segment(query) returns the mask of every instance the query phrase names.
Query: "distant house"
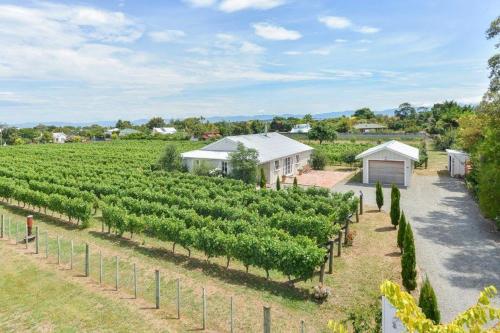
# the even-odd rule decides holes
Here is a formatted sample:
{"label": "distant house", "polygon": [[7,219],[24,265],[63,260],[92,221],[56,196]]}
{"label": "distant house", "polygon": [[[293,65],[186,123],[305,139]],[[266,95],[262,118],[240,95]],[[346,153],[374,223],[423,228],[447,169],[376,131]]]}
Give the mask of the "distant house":
{"label": "distant house", "polygon": [[175,134],[177,131],[175,128],[171,127],[165,127],[161,128],[153,128],[152,133],[154,134],[167,135],[171,134]]}
{"label": "distant house", "polygon": [[363,133],[367,133],[369,132],[381,130],[387,128],[386,126],[378,124],[368,123],[364,123],[362,124],[357,124],[353,126],[353,128],[362,132]]}
{"label": "distant house", "polygon": [[241,143],[247,148],[257,149],[259,162],[259,167],[263,169],[268,183],[273,185],[276,181],[277,177],[288,176],[292,177],[298,174],[298,170],[303,168],[308,164],[313,148],[309,146],[278,133],[265,133],[257,134],[233,136],[229,136],[208,145],[198,150],[186,152],[181,154],[185,166],[191,171],[202,162],[208,163],[215,169],[219,169],[225,174],[231,173],[230,154],[236,151],[239,143]]}
{"label": "distant house", "polygon": [[221,136],[219,132],[220,131],[210,131],[202,134],[201,138],[204,140],[210,140],[220,138]]}
{"label": "distant house", "polygon": [[119,131],[119,136],[121,137],[125,137],[132,134],[142,133],[139,131],[134,129],[128,128],[126,128]]}
{"label": "distant house", "polygon": [[419,149],[394,140],[392,140],[371,148],[356,156],[356,159],[362,159],[363,163],[363,183],[368,184],[372,184],[378,181],[383,184],[394,184],[398,185],[409,186],[414,168],[414,162],[419,161]]}
{"label": "distant house", "polygon": [[448,169],[450,176],[455,177],[464,177],[467,173],[469,169],[468,165],[470,157],[467,153],[460,151],[450,149],[446,149],[448,157]]}
{"label": "distant house", "polygon": [[61,132],[54,132],[56,133],[52,133],[52,138],[54,143],[65,143],[68,138],[66,134]]}
{"label": "distant house", "polygon": [[112,136],[112,134],[120,132],[120,129],[118,128],[111,128],[113,129],[109,129],[105,131],[105,136]]}
{"label": "distant house", "polygon": [[290,133],[307,133],[311,130],[311,126],[308,124],[297,124],[291,129]]}

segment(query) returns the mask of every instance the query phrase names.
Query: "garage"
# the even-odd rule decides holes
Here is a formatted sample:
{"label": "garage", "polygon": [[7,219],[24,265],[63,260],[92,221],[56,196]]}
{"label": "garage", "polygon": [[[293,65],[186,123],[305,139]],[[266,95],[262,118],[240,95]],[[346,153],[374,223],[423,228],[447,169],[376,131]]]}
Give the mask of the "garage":
{"label": "garage", "polygon": [[387,161],[369,160],[369,183],[373,184],[378,181],[382,184],[391,184],[404,185],[404,161]]}
{"label": "garage", "polygon": [[401,186],[409,186],[410,184],[414,168],[414,162],[419,160],[419,151],[418,149],[395,140],[392,140],[371,148],[356,156],[356,159],[362,159],[363,163],[363,183],[368,184],[373,184],[379,181],[383,184],[387,185],[394,184]]}

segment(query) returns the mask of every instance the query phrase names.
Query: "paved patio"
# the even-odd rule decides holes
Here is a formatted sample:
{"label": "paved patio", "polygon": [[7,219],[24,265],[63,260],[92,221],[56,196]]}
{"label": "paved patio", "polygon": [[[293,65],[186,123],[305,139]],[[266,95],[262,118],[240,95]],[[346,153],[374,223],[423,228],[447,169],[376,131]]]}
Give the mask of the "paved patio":
{"label": "paved patio", "polygon": [[[334,171],[316,170],[312,170],[304,174],[296,176],[298,184],[302,186],[315,186],[329,188],[329,189],[348,177],[354,173],[351,171]],[[293,184],[293,177],[287,177],[285,184]]]}

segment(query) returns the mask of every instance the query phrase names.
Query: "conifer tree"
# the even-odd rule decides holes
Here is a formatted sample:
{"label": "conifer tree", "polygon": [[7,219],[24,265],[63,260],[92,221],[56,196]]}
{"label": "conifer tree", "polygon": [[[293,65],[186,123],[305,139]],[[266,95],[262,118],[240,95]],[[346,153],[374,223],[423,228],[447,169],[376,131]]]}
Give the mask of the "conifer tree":
{"label": "conifer tree", "polygon": [[278,190],[278,192],[281,188],[279,176],[278,175],[276,182],[276,190]]}
{"label": "conifer tree", "polygon": [[263,168],[261,168],[260,171],[260,177],[259,184],[261,189],[265,189],[266,187],[266,178],[265,173]]}
{"label": "conifer tree", "polygon": [[409,291],[415,290],[416,286],[416,265],[415,250],[413,234],[411,224],[407,222],[405,229],[404,247],[401,264],[402,266],[402,278],[404,287]]}
{"label": "conifer tree", "polygon": [[404,244],[404,240],[406,229],[405,231],[406,225],[406,219],[403,211],[402,210],[401,215],[399,222],[399,227],[397,237],[397,244],[401,251],[402,253],[403,251]]}
{"label": "conifer tree", "polygon": [[383,194],[382,187],[379,181],[377,181],[376,186],[376,202],[380,213],[382,207],[384,203],[384,198]]}
{"label": "conifer tree", "polygon": [[427,276],[421,288],[419,300],[419,306],[428,319],[432,320],[436,324],[440,324],[440,312],[438,308],[437,299],[434,291]]}
{"label": "conifer tree", "polygon": [[400,216],[400,192],[398,188],[393,184],[391,190],[391,200],[390,215],[392,226],[393,224],[396,229],[399,222]]}
{"label": "conifer tree", "polygon": [[298,182],[296,177],[294,177],[293,186],[295,188],[299,187],[298,186]]}

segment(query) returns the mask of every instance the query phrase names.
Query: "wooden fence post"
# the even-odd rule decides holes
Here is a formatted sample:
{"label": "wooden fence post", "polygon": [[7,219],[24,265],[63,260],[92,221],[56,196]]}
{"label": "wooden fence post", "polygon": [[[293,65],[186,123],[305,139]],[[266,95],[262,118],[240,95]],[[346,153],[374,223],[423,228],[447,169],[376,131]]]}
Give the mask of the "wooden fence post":
{"label": "wooden fence post", "polygon": [[355,214],[356,218],[356,223],[359,223],[359,216],[358,211],[357,209]]}
{"label": "wooden fence post", "polygon": [[89,244],[87,243],[85,243],[85,277],[89,277],[90,273],[90,251]]}
{"label": "wooden fence post", "polygon": [[25,224],[25,248],[28,249],[28,226],[29,225]]}
{"label": "wooden fence post", "polygon": [[0,223],[1,224],[0,229],[0,238],[3,238],[4,236],[4,216],[2,213]]}
{"label": "wooden fence post", "polygon": [[61,247],[60,240],[60,236],[57,236],[57,263],[59,266],[60,262]]}
{"label": "wooden fence post", "polygon": [[115,290],[117,290],[118,292],[119,284],[119,257],[117,256],[115,256],[116,267],[115,268]]}
{"label": "wooden fence post", "polygon": [[233,333],[234,329],[233,320],[233,298],[231,295],[230,302],[230,333]]}
{"label": "wooden fence post", "polygon": [[39,227],[37,226],[35,226],[35,254],[39,254]]}
{"label": "wooden fence post", "polygon": [[264,330],[264,333],[270,333],[271,331],[271,308],[268,306],[264,306],[264,322],[263,326]]}
{"label": "wooden fence post", "polygon": [[74,243],[72,239],[70,242],[70,270],[74,269],[73,268],[73,264],[74,248]]}
{"label": "wooden fence post", "polygon": [[206,328],[206,319],[207,314],[206,307],[207,307],[206,300],[206,293],[205,288],[202,288],[202,306],[203,310],[202,319],[202,330],[205,330]]}
{"label": "wooden fence post", "polygon": [[305,324],[304,320],[301,320],[301,333],[305,333]]}
{"label": "wooden fence post", "polygon": [[137,299],[137,272],[136,263],[134,263],[133,266],[133,282],[134,294],[134,298]]}
{"label": "wooden fence post", "polygon": [[160,307],[160,272],[159,270],[155,270],[155,293],[156,309],[159,309]]}
{"label": "wooden fence post", "polygon": [[102,285],[103,281],[103,264],[102,251],[99,251],[99,284]]}
{"label": "wooden fence post", "polygon": [[181,279],[177,278],[176,283],[176,300],[177,314],[177,318],[179,319],[181,318],[180,309],[180,280]]}
{"label": "wooden fence post", "polygon": [[328,272],[329,274],[333,274],[333,270],[334,252],[334,240],[329,240],[329,268]]}
{"label": "wooden fence post", "polygon": [[338,238],[338,254],[337,254],[340,258],[341,254],[342,242],[342,229],[339,233]]}
{"label": "wooden fence post", "polygon": [[363,215],[363,194],[360,190],[360,200],[359,204],[360,202],[359,207],[360,215]]}
{"label": "wooden fence post", "polygon": [[346,221],[345,233],[344,238],[344,244],[347,245],[348,241],[349,228],[350,224],[350,220],[349,217]]}
{"label": "wooden fence post", "polygon": [[45,235],[45,258],[48,259],[49,255],[49,248],[48,237],[48,233],[46,230]]}

